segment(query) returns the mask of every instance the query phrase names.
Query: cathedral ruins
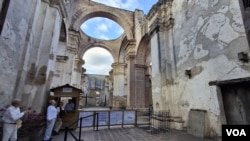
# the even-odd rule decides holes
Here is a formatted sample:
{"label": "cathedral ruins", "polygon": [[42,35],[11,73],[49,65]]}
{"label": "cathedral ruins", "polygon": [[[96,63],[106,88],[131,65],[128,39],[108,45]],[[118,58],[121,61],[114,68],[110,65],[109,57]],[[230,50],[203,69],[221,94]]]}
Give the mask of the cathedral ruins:
{"label": "cathedral ruins", "polygon": [[[188,129],[192,125],[197,124],[206,137],[212,137],[221,136],[221,124],[250,124],[250,82],[249,43],[250,19],[250,4],[249,0],[159,0],[146,15],[141,10],[129,11],[108,6],[88,0],[3,0],[0,4],[1,9],[0,18],[0,72],[0,107],[9,104],[13,98],[20,98],[25,105],[30,106],[39,111],[45,109],[50,89],[65,84],[69,84],[83,91],[83,95],[88,93],[92,98],[99,94],[98,99],[89,100],[89,104],[95,106],[108,106],[117,107],[124,106],[128,109],[148,108],[152,104],[154,111],[169,111],[171,116],[175,117],[170,128],[182,130]],[[119,24],[124,30],[123,35],[114,40],[103,40],[92,38],[81,31],[80,27],[83,22],[94,17],[102,17],[110,19]],[[81,58],[88,49],[98,46],[108,50],[114,59],[109,76],[101,76],[85,74],[85,69],[81,66],[86,62]]]}

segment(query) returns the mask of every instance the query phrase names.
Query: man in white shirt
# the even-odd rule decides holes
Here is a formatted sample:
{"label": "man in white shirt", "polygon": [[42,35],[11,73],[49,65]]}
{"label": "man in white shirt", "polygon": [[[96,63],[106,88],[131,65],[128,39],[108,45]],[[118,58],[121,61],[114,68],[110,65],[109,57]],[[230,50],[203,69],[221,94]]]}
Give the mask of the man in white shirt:
{"label": "man in white shirt", "polygon": [[16,100],[13,100],[11,106],[8,107],[5,112],[2,118],[3,122],[4,122],[3,127],[3,136],[2,141],[16,141],[17,139],[17,130],[18,128],[16,122],[21,118],[22,118],[25,113],[26,112],[21,112],[19,107],[21,103],[22,102],[18,99],[14,99]]}
{"label": "man in white shirt", "polygon": [[45,131],[45,135],[44,136],[43,141],[49,141],[51,140],[51,136],[52,132],[57,116],[57,112],[58,112],[55,106],[56,105],[56,101],[52,99],[52,100],[49,101],[49,105],[50,104],[47,109],[47,126]]}

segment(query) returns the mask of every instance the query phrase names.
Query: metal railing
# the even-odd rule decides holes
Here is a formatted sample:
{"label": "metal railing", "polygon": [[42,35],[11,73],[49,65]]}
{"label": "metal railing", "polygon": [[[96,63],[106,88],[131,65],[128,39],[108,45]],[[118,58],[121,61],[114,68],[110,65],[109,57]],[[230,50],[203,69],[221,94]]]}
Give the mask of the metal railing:
{"label": "metal railing", "polygon": [[169,123],[170,112],[168,111],[154,111],[150,113],[150,123],[151,127],[150,125],[151,130],[150,128],[151,133],[156,133],[165,132],[170,130],[170,121]]}
{"label": "metal railing", "polygon": [[[68,126],[65,127],[64,141],[67,141],[68,133],[76,140],[74,141],[83,141],[85,140],[81,140],[82,128],[81,126],[78,128],[80,128],[79,130],[79,134],[78,138],[74,135],[70,129],[70,127],[71,127],[75,124],[80,121],[80,126],[81,124],[82,126],[82,120],[85,118],[91,117],[93,116],[95,120],[95,116],[97,118],[96,122],[98,123],[96,124],[94,124],[93,129],[93,130],[97,131],[98,131],[98,124],[99,126],[98,119],[99,116],[97,115],[100,113],[93,113],[95,114],[91,115],[79,118],[79,119]],[[95,129],[96,127],[96,130]]]}
{"label": "metal railing", "polygon": [[[84,116],[84,113],[79,119],[72,123],[68,126],[65,127],[64,141],[67,141],[68,135],[71,135],[74,139],[76,141],[82,141],[82,128],[87,127],[93,127],[93,130],[98,131],[98,127],[101,126],[107,126],[109,129],[111,125],[112,126],[119,126],[119,125],[123,128],[124,125],[133,125],[137,127],[141,126],[146,125],[150,126],[150,119],[151,119],[156,115],[152,114],[149,114],[153,111],[147,108],[142,108],[144,109],[130,110],[118,110],[98,111],[82,111],[85,112],[90,112],[89,116],[88,114]],[[115,123],[111,122],[111,113],[121,113],[121,122],[119,123]],[[124,117],[128,114],[132,114],[133,112],[135,120],[131,122],[124,122],[126,121]],[[77,128],[79,128],[79,133],[78,138],[75,134],[74,135],[72,130],[69,130],[76,124],[78,124]],[[105,118],[106,121],[108,117],[108,120],[106,124],[103,124],[102,122]],[[91,121],[94,122],[88,125],[85,124],[83,124],[88,122]],[[107,114],[107,115],[106,119],[105,116],[103,118],[103,113]],[[89,118],[93,118],[90,120],[89,119]],[[99,123],[100,121],[100,125]]]}

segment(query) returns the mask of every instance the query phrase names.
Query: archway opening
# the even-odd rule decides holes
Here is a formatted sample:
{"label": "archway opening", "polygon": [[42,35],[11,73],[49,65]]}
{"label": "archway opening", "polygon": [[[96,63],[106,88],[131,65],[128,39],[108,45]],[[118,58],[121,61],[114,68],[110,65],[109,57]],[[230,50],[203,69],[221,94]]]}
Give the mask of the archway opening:
{"label": "archway opening", "polygon": [[84,22],[80,27],[83,32],[89,36],[93,38],[104,40],[113,40],[119,38],[124,32],[123,28],[117,23],[114,21],[107,18],[99,17],[94,17]]}
{"label": "archway opening", "polygon": [[103,48],[99,47],[94,47],[92,48],[87,50],[83,56],[83,60],[85,60],[85,64],[83,66],[86,70],[85,74],[95,74],[104,75],[108,75],[112,68],[111,66],[114,61],[114,60],[110,52]]}

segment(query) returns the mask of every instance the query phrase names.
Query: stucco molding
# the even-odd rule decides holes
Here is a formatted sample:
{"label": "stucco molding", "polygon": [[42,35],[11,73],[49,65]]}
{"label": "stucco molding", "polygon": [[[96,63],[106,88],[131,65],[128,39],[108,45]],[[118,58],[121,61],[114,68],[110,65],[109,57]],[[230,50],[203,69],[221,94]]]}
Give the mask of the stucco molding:
{"label": "stucco molding", "polygon": [[74,70],[81,73],[83,71],[82,66],[85,62],[84,61],[84,60],[78,57],[76,57],[74,61],[75,61],[74,66]]}
{"label": "stucco molding", "polygon": [[128,66],[124,63],[113,63],[112,66],[113,70],[113,74],[115,75],[119,75],[120,74],[124,75],[125,71],[125,67]]}
{"label": "stucco molding", "polygon": [[56,57],[56,61],[62,63],[66,63],[68,61],[69,57],[68,56],[58,55]]}
{"label": "stucco molding", "polygon": [[63,0],[42,0],[42,2],[48,3],[50,7],[53,7],[58,9],[61,14],[62,18],[66,18],[67,16],[67,11],[65,5],[65,1]]}
{"label": "stucco molding", "polygon": [[77,54],[78,52],[79,45],[80,41],[80,36],[79,32],[74,31],[70,30],[68,34],[67,50],[67,52],[68,52],[72,54]]}

